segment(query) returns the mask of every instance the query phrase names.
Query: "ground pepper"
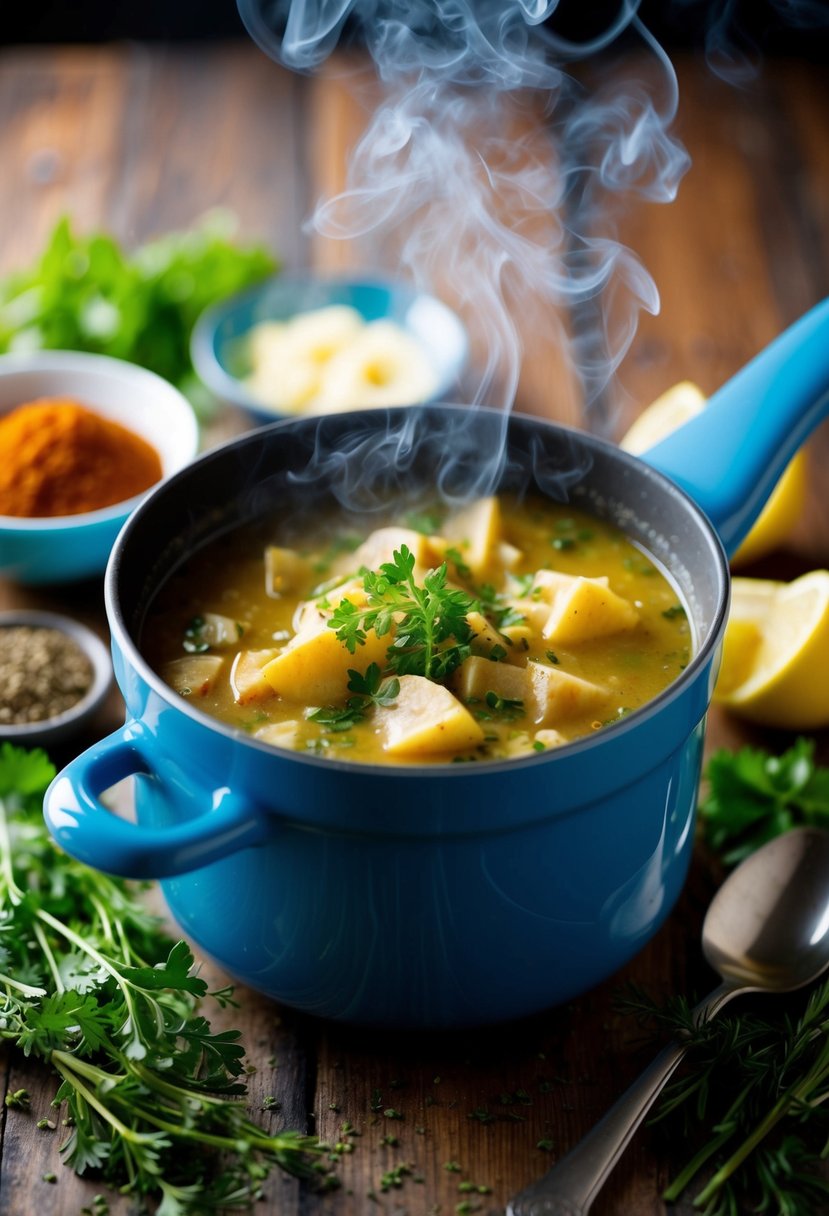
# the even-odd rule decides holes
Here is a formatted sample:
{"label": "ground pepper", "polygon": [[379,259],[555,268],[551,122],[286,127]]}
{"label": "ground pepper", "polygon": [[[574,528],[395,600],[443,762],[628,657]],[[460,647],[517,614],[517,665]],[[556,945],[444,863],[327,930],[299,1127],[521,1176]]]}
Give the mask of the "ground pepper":
{"label": "ground pepper", "polygon": [[93,511],[128,499],[152,486],[163,475],[159,453],[139,435],[70,399],[43,399],[19,406],[0,420],[0,514],[22,517],[53,517]]}
{"label": "ground pepper", "polygon": [[91,661],[75,640],[57,628],[38,626],[10,625],[0,627],[0,736],[4,725],[16,725],[47,720],[65,712],[78,702],[91,688],[94,674]]}

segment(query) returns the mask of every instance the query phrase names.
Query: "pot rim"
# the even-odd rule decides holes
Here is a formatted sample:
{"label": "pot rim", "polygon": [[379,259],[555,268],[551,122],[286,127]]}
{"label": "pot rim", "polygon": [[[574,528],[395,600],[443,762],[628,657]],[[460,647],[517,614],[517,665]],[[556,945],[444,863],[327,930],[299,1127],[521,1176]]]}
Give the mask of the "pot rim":
{"label": "pot rim", "polygon": [[[560,764],[639,729],[679,697],[700,677],[709,663],[725,629],[730,591],[730,569],[722,541],[704,511],[682,487],[653,467],[605,439],[552,420],[520,415],[521,421],[537,427],[576,435],[580,441],[592,445],[654,482],[659,488],[680,500],[699,523],[717,567],[720,594],[707,636],[683,672],[656,696],[614,724],[548,751],[469,765],[452,762],[375,764],[278,749],[234,728],[196,708],[173,691],[151,667],[129,633],[117,592],[123,551],[152,503],[192,475],[191,471],[224,458],[227,452],[284,429],[321,422],[316,416],[282,419],[236,436],[211,449],[154,487],[131,515],[116,539],[107,565],[105,577],[105,605],[113,641],[141,678],[166,705],[201,727],[217,732],[229,741],[281,762],[289,761],[364,778],[373,773],[386,779],[394,773],[409,779],[466,778],[556,762]],[[414,410],[466,410],[472,408],[483,414],[501,415],[503,411],[490,407],[467,407],[454,402],[348,411],[355,422]]]}

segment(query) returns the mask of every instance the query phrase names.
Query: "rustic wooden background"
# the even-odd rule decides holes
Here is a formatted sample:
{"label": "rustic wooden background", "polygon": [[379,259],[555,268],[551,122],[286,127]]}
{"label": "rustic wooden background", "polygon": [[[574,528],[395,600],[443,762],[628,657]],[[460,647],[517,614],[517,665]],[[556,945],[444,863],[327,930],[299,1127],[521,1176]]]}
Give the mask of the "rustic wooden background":
{"label": "rustic wooden background", "polygon": [[[243,992],[233,1021],[243,1028],[252,1064],[251,1103],[256,1111],[267,1094],[282,1103],[278,1113],[260,1115],[272,1125],[309,1129],[332,1141],[346,1118],[363,1133],[341,1168],[342,1190],[322,1199],[274,1176],[258,1212],[283,1216],[452,1213],[465,1198],[483,1215],[501,1212],[508,1197],[541,1173],[589,1127],[649,1058],[635,1025],[614,1011],[613,997],[629,979],[660,993],[701,993],[712,982],[697,947],[701,919],[718,877],[700,851],[680,905],[660,934],[624,972],[573,1004],[522,1024],[464,1035],[424,1036],[366,1033],[322,1024]],[[346,149],[361,131],[365,115],[341,79],[300,79],[281,72],[247,43],[205,48],[6,49],[0,53],[0,271],[25,263],[37,253],[57,217],[68,212],[80,227],[104,226],[129,243],[192,223],[208,206],[223,205],[237,212],[241,233],[265,237],[289,266],[341,264],[349,249],[325,246],[302,235],[302,222],[318,195],[341,183]],[[796,62],[770,62],[744,91],[726,87],[693,58],[679,61],[681,99],[678,127],[694,163],[672,206],[638,205],[628,212],[623,234],[656,277],[664,301],[659,317],[644,317],[620,376],[627,398],[617,420],[618,433],[645,403],[686,376],[710,392],[829,289],[829,79],[822,69]],[[99,1189],[58,1166],[57,1137],[34,1130],[54,1092],[54,1079],[35,1065],[12,1056],[3,1062],[3,1086],[33,1094],[32,1115],[3,1109],[0,1216],[75,1215]],[[659,1195],[671,1176],[671,1156],[653,1131],[640,1132],[594,1208],[597,1216],[657,1216],[665,1211]],[[754,572],[783,577],[829,563],[829,434],[824,430],[811,441],[811,502],[788,547]],[[101,587],[96,583],[49,593],[0,584],[0,606],[57,606],[105,631]],[[572,419],[573,393],[553,379],[550,356],[528,351],[520,407]],[[785,736],[753,732],[713,711],[708,747],[752,739],[783,746]],[[414,1169],[400,1190],[381,1191],[382,1174],[402,1162]],[[98,736],[113,727],[123,712],[116,693],[96,727]],[[372,1111],[375,1092],[404,1115],[392,1124]],[[242,426],[241,419],[225,414],[206,440]],[[469,1197],[457,1190],[464,1179],[492,1190]],[[123,1216],[128,1206],[114,1198],[110,1211]],[[54,1169],[58,1184],[40,1181]]]}

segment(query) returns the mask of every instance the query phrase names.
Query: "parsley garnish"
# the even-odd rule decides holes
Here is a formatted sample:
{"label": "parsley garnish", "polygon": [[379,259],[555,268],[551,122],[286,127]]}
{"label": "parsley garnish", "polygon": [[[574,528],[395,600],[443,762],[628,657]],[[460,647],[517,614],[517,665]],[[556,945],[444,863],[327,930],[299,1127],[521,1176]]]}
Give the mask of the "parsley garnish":
{"label": "parsley garnish", "polygon": [[210,650],[210,645],[203,635],[206,623],[202,616],[194,616],[186,627],[182,644],[185,652],[199,654]]}
{"label": "parsley garnish", "polygon": [[345,732],[363,720],[372,706],[388,706],[399,696],[400,686],[399,680],[395,678],[381,683],[382,673],[377,663],[371,663],[363,675],[353,668],[348,670],[349,679],[347,687],[355,695],[349,698],[344,707],[326,707],[318,709],[307,715],[309,720],[323,726],[333,732]]}
{"label": "parsley garnish", "polygon": [[423,510],[425,511],[412,513],[407,516],[405,522],[407,527],[424,535],[433,535],[440,532],[442,524],[442,514],[437,511]]}
{"label": "parsley garnish", "polygon": [[447,563],[426,574],[422,587],[417,584],[413,575],[415,557],[405,544],[393,553],[393,562],[384,563],[378,572],[366,571],[363,581],[367,599],[367,607],[358,607],[347,598],[339,601],[328,623],[352,655],[359,646],[365,644],[367,632],[373,630],[380,638],[389,635],[394,624],[395,636],[387,651],[388,666],[398,675],[415,674],[437,681],[446,679],[470,654],[473,632],[467,621],[467,614],[474,606],[475,600],[465,592],[447,587]]}
{"label": "parsley garnish", "polygon": [[451,547],[446,550],[446,556],[453,564],[459,577],[465,580],[471,580],[472,576],[471,568],[465,562],[462,555],[456,547]]}
{"label": "parsley garnish", "polygon": [[481,721],[492,721],[496,716],[506,721],[511,721],[524,716],[525,708],[523,700],[516,698],[505,698],[492,691],[487,691],[482,702],[479,698],[474,697],[468,698],[467,705],[471,707],[478,706],[485,704],[487,708],[475,709],[474,716]]}
{"label": "parsley garnish", "polygon": [[803,825],[829,827],[829,768],[817,765],[814,759],[814,741],[799,737],[792,747],[778,757],[760,749],[745,747],[734,753],[722,748],[711,756],[706,771],[708,791],[699,804],[707,841],[723,858],[727,864],[735,864],[768,840],[796,826]]}
{"label": "parsley garnish", "polygon": [[685,608],[681,605],[677,603],[662,611],[661,615],[668,620],[672,620],[678,618],[685,618],[687,614]]}
{"label": "parsley garnish", "polygon": [[[43,752],[18,750],[6,742],[0,748],[0,905],[3,909],[0,957],[0,1039],[50,1064],[61,1079],[54,1103],[66,1102],[68,1131],[59,1151],[76,1173],[92,1171],[144,1208],[148,1198],[177,1216],[251,1203],[268,1173],[278,1166],[299,1177],[318,1178],[316,1156],[325,1151],[316,1138],[289,1131],[271,1134],[247,1117],[245,1102],[243,1050],[237,1030],[214,1033],[198,1007],[207,993],[207,983],[193,974],[193,957],[186,943],[167,939],[157,920],[134,897],[127,883],[89,869],[55,847],[42,821],[42,797],[55,771]],[[14,1091],[6,1101],[10,1108],[24,1105],[24,1091]],[[211,994],[222,1005],[233,1004],[230,989]]]}

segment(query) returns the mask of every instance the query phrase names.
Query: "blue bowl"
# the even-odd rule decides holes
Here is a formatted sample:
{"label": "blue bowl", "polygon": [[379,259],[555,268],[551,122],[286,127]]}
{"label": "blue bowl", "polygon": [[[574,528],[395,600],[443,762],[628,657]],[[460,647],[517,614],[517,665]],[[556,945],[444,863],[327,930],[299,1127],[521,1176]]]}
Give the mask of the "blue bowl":
{"label": "blue bowl", "polygon": [[286,321],[295,315],[333,305],[353,307],[367,322],[391,319],[419,343],[431,360],[437,378],[430,402],[452,397],[468,360],[469,342],[467,332],[458,315],[437,298],[404,283],[285,275],[280,275],[206,310],[193,330],[190,355],[201,380],[220,399],[245,409],[257,422],[269,422],[287,416],[263,403],[250,393],[243,380],[250,373],[245,338],[255,325],[264,321]]}
{"label": "blue bowl", "polygon": [[[141,435],[159,451],[164,477],[178,471],[196,455],[199,431],[191,405],[177,389],[156,374],[128,362],[93,353],[45,350],[25,354],[0,356],[0,416],[15,407],[40,398],[70,398]],[[66,583],[102,575],[117,534],[143,494],[98,510],[66,516],[32,518],[0,515],[0,575],[26,585]]]}

